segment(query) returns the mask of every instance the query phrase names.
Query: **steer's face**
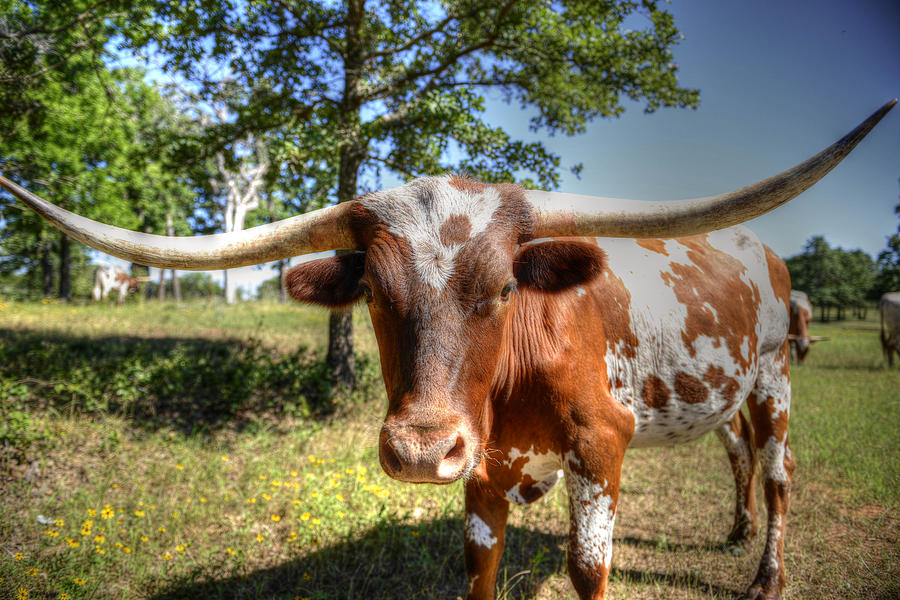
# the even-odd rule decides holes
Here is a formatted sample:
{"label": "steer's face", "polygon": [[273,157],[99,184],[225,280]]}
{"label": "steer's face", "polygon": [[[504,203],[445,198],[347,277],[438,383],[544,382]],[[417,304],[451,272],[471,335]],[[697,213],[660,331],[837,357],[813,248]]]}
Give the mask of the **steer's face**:
{"label": "steer's face", "polygon": [[[489,399],[501,356],[506,352],[508,323],[524,287],[559,288],[559,274],[575,268],[588,274],[575,283],[591,278],[602,262],[596,245],[574,242],[521,246],[531,227],[532,214],[518,186],[477,184],[461,178],[442,177],[417,180],[402,187],[360,198],[353,222],[354,233],[366,250],[300,265],[288,274],[286,284],[297,300],[317,302],[333,307],[346,306],[363,297],[367,302],[379,348],[389,407],[379,440],[380,462],[388,475],[405,481],[449,483],[467,475],[477,466],[489,434],[491,415]],[[549,255],[567,265],[550,265],[540,259]],[[545,246],[554,246],[555,252],[538,251]]]}

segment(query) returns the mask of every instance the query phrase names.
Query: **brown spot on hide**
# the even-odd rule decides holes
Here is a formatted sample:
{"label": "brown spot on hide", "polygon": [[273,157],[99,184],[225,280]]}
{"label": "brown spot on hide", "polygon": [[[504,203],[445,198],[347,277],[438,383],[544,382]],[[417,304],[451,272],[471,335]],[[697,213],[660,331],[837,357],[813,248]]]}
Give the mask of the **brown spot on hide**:
{"label": "brown spot on hide", "polygon": [[448,183],[452,187],[458,190],[472,194],[482,193],[486,189],[488,185],[459,175],[455,175],[450,178]]}
{"label": "brown spot on hide", "polygon": [[451,246],[465,243],[470,237],[472,227],[469,218],[464,215],[451,215],[441,226],[439,230],[440,241],[445,246]]}
{"label": "brown spot on hide", "polygon": [[644,402],[648,407],[658,409],[667,404],[669,400],[670,392],[666,384],[660,379],[654,375],[649,375],[645,381],[642,390],[642,398]]}
{"label": "brown spot on hide", "polygon": [[702,379],[708,383],[711,388],[719,391],[727,403],[725,408],[730,408],[734,404],[736,394],[739,388],[739,383],[733,378],[726,376],[722,367],[709,365]]}
{"label": "brown spot on hide", "polygon": [[[713,347],[726,346],[733,360],[746,371],[756,360],[758,341],[755,325],[760,294],[755,282],[747,283],[741,279],[747,268],[737,259],[711,246],[706,235],[681,238],[675,240],[688,248],[687,256],[691,264],[670,263],[670,272],[660,273],[664,282],[672,287],[678,301],[688,309],[682,339],[691,356],[696,356],[695,342],[701,335],[711,337]],[[741,347],[745,337],[749,339],[747,356],[742,356]]]}
{"label": "brown spot on hide", "polygon": [[650,251],[668,256],[668,253],[665,248],[665,244],[664,240],[652,238],[635,239],[638,245]]}
{"label": "brown spot on hide", "polygon": [[678,372],[675,377],[674,388],[679,400],[686,403],[693,404],[697,404],[705,402],[708,398],[709,394],[708,388],[697,378],[683,372]]}
{"label": "brown spot on hide", "polygon": [[606,336],[607,346],[610,350],[618,348],[623,358],[635,358],[639,342],[632,329],[629,311],[631,302],[631,294],[621,279],[606,268],[598,281],[599,292],[596,296],[600,313],[603,317],[603,325]]}
{"label": "brown spot on hide", "polygon": [[129,278],[126,273],[120,270],[114,271],[115,275],[115,281],[120,284],[127,282]]}

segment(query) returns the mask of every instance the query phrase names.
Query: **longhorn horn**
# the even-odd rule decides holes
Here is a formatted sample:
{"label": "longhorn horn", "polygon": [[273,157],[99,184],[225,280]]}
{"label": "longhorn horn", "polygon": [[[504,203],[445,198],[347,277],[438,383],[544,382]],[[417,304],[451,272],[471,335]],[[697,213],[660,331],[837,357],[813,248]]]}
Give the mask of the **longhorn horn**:
{"label": "longhorn horn", "polygon": [[535,209],[536,217],[532,234],[534,238],[558,236],[651,237],[677,237],[702,233],[735,225],[761,215],[781,205],[809,188],[839,163],[868,133],[898,101],[893,98],[852,131],[829,147],[806,161],[773,177],[728,193],[702,198],[660,202],[613,199],[545,191],[527,191],[526,196]]}
{"label": "longhorn horn", "polygon": [[106,253],[134,263],[166,269],[195,270],[216,270],[252,265],[319,251],[339,249],[354,249],[357,245],[351,234],[348,221],[353,202],[338,204],[276,222],[237,232],[188,237],[163,236],[132,231],[98,222],[75,214],[50,203],[0,175],[0,185],[69,236]]}

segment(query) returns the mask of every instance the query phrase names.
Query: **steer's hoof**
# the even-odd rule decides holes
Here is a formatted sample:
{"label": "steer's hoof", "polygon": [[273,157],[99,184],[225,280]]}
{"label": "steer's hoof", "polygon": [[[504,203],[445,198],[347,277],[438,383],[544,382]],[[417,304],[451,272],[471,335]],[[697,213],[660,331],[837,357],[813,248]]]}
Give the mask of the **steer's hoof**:
{"label": "steer's hoof", "polygon": [[753,584],[739,600],[781,600],[781,595],[780,590],[768,588],[765,586],[758,584]]}
{"label": "steer's hoof", "polygon": [[746,544],[740,543],[735,543],[730,541],[725,543],[722,549],[724,553],[725,552],[737,557],[743,556],[747,553]]}

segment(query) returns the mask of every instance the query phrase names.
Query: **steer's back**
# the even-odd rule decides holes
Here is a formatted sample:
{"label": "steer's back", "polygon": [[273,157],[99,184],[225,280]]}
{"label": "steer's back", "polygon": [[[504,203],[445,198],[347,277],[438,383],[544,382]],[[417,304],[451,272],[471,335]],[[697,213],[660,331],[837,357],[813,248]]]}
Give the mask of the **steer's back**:
{"label": "steer's back", "polygon": [[701,236],[663,240],[597,239],[608,256],[608,267],[597,287],[603,307],[606,340],[605,359],[611,395],[630,409],[635,417],[635,433],[631,446],[670,444],[693,440],[731,419],[758,380],[761,364],[777,376],[780,371],[787,378],[786,367],[772,368],[784,347],[788,328],[789,277],[783,262],[744,227],[735,227]]}

